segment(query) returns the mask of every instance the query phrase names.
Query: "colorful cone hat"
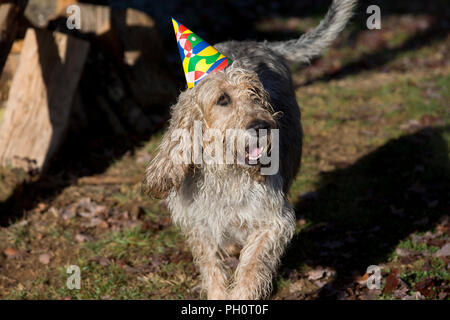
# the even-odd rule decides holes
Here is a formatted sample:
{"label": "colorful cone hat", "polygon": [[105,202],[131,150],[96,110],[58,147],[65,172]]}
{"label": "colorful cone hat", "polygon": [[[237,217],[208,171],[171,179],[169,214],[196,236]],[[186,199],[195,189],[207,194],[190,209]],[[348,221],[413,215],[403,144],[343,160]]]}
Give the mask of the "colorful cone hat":
{"label": "colorful cone hat", "polygon": [[222,70],[227,66],[231,64],[231,60],[222,54],[190,30],[172,18],[174,29],[182,63],[187,83],[188,88],[192,88],[200,81],[210,73],[214,71]]}

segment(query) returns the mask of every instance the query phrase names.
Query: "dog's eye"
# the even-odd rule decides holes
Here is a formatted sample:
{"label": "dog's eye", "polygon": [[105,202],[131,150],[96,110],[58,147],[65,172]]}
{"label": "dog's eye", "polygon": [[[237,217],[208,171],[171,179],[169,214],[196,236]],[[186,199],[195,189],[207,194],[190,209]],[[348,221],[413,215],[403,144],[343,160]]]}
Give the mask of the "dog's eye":
{"label": "dog's eye", "polygon": [[223,93],[218,99],[216,104],[220,106],[228,106],[231,102],[231,98],[227,93]]}

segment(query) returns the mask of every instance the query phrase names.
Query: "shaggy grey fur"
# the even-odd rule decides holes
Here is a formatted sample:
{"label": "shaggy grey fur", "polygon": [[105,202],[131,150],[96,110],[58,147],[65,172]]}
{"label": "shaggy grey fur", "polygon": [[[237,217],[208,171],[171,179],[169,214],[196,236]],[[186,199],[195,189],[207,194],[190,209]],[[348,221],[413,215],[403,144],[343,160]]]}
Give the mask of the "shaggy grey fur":
{"label": "shaggy grey fur", "polygon": [[[151,196],[167,199],[173,220],[181,229],[186,238],[201,273],[202,287],[207,293],[209,299],[256,299],[267,297],[271,291],[272,277],[287,244],[295,231],[295,215],[286,195],[300,165],[302,142],[302,132],[299,109],[286,60],[305,62],[317,55],[332,41],[343,28],[350,16],[355,0],[334,0],[325,18],[318,27],[297,40],[280,43],[237,42],[233,41],[221,43],[214,47],[233,60],[232,65],[220,72],[211,73],[196,86],[181,93],[177,103],[172,108],[172,119],[156,155],[147,168],[144,186]],[[279,129],[280,170],[276,175],[260,177],[255,169],[237,165],[212,165],[204,164],[196,166],[177,164],[172,161],[171,153],[178,145],[170,138],[173,131],[181,128],[191,133],[194,121],[200,121],[205,128],[212,128],[224,131],[229,128],[245,130],[254,120],[263,120]],[[228,274],[223,257],[233,253],[235,248],[240,252],[239,263],[234,273]],[[229,95],[230,104],[224,108],[218,101],[223,94]]]}

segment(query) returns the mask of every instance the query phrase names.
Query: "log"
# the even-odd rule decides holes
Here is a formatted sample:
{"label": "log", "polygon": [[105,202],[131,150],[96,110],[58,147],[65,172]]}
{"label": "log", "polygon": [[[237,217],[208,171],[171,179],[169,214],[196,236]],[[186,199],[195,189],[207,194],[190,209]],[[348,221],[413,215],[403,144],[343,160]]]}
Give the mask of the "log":
{"label": "log", "polygon": [[13,3],[6,3],[0,4],[0,75],[5,63],[13,42],[16,36],[20,20],[27,2],[26,0],[17,0]]}
{"label": "log", "polygon": [[[175,80],[171,76],[167,69],[167,61],[162,39],[157,29],[156,22],[148,15],[141,11],[133,9],[112,9],[107,6],[78,2],[81,18],[81,30],[67,30],[64,18],[57,22],[57,29],[69,33],[80,33],[86,36],[93,43],[102,44],[119,65],[125,65],[124,73],[130,89],[133,96],[140,106],[146,109],[156,105],[165,105],[173,101],[178,93]],[[59,16],[68,17],[64,4],[72,4],[74,0],[60,0]],[[55,3],[47,6],[54,8],[48,11],[56,11],[56,4],[57,0],[48,0]],[[45,12],[45,5],[40,5],[41,11]],[[38,5],[38,0],[29,0],[34,2]]]}
{"label": "log", "polygon": [[[91,42],[100,44],[105,47],[108,52],[117,59],[117,58],[121,56],[122,49],[122,45],[116,35],[111,31],[111,8],[104,5],[97,5],[86,3],[77,3],[80,9],[81,21],[81,29],[76,31],[88,36],[88,38]],[[67,13],[64,17],[68,18]]]}
{"label": "log", "polygon": [[[2,108],[6,107],[6,102],[8,98],[9,90],[11,85],[12,79],[18,66],[20,58],[21,43],[23,43],[23,40],[16,40],[13,45],[8,56],[4,65],[3,70],[0,76],[0,115],[2,112]],[[0,117],[0,123],[1,121],[1,115]]]}
{"label": "log", "polygon": [[28,0],[28,4],[24,13],[29,22],[35,27],[40,28],[46,28],[50,20],[54,19],[61,15],[65,15],[66,7],[72,4],[76,4],[76,0]]}
{"label": "log", "polygon": [[45,170],[51,157],[55,152],[62,141],[67,127],[74,95],[87,57],[89,46],[88,42],[60,33],[43,30],[27,29],[18,68],[13,78],[5,111],[0,128],[0,165],[18,167],[29,169]]}
{"label": "log", "polygon": [[81,17],[82,17],[81,29],[80,31],[84,33],[92,33],[97,36],[100,36],[106,33],[110,30],[110,9],[108,6],[96,5],[84,3],[77,4],[80,8]]}

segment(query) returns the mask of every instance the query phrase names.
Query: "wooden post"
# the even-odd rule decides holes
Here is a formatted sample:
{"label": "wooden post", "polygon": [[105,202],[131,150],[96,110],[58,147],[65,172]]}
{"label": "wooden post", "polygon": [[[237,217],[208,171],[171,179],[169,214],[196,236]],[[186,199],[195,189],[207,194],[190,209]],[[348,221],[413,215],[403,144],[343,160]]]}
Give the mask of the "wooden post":
{"label": "wooden post", "polygon": [[56,18],[61,15],[64,15],[66,12],[66,7],[72,4],[76,4],[76,0],[28,0],[28,5],[25,10],[24,14],[27,19],[34,27],[41,28],[47,28],[49,21]]}
{"label": "wooden post", "polygon": [[70,111],[79,80],[87,57],[89,46],[88,42],[60,33],[41,30],[28,29],[26,34],[18,68],[13,78],[5,111],[0,128],[0,164],[31,169],[43,170],[61,142],[68,124]]}
{"label": "wooden post", "polygon": [[165,104],[169,101],[173,102],[174,99],[177,95],[177,90],[172,79],[167,71],[167,63],[161,37],[157,30],[155,21],[145,13],[134,9],[129,8],[125,10],[112,10],[112,29],[119,37],[123,46],[124,56],[123,54],[124,61],[129,70],[126,74],[129,85],[132,92],[137,101],[144,109],[151,108],[152,105]]}
{"label": "wooden post", "polygon": [[23,13],[25,7],[27,3],[27,0],[15,0],[17,1],[6,3],[1,3],[0,6],[0,75],[2,71],[13,42],[16,36],[20,19]]}

